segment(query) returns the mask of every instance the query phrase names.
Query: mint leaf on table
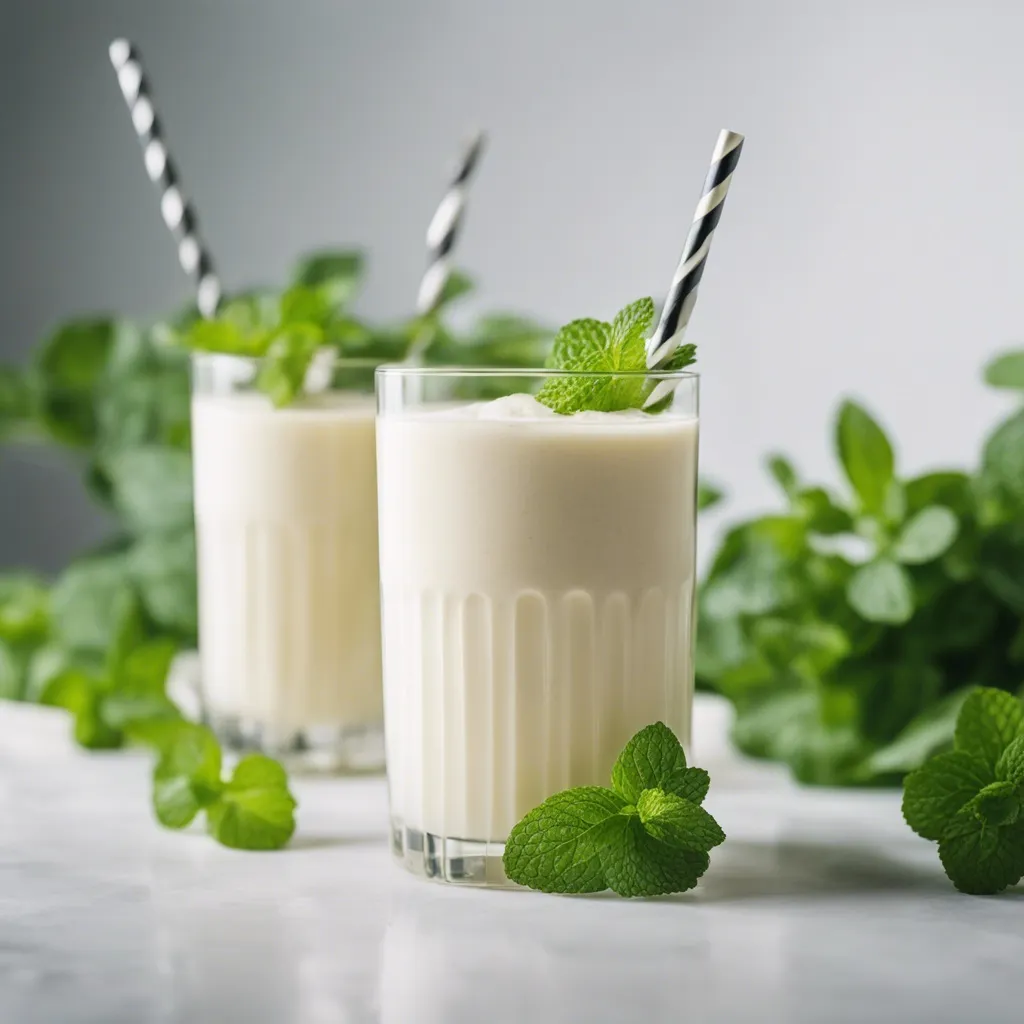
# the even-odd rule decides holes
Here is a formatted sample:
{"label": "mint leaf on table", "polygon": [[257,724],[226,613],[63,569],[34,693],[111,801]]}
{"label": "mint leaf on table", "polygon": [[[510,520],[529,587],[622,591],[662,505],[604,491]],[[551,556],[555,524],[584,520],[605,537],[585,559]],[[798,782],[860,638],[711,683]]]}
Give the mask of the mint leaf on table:
{"label": "mint leaf on table", "polygon": [[710,860],[708,853],[676,848],[651,836],[637,818],[627,819],[619,841],[603,850],[601,858],[607,886],[619,895],[626,898],[645,897],[683,892],[693,888],[709,866]]}
{"label": "mint leaf on table", "polygon": [[254,850],[274,850],[286,845],[294,832],[296,802],[288,788],[287,774],[279,763],[264,755],[250,754],[240,759],[230,780],[221,790],[219,798],[207,808],[208,831],[222,844],[231,848]]}
{"label": "mint leaf on table", "polygon": [[954,738],[955,749],[969,752],[981,758],[993,774],[1001,757],[1014,740],[1024,733],[1024,705],[1013,695],[1001,690],[985,688],[976,691],[966,699],[958,717]]}
{"label": "mint leaf on table", "polygon": [[701,804],[709,788],[709,776],[703,769],[687,767],[684,752],[676,736],[664,723],[659,722],[643,728],[624,747],[612,769],[612,788],[629,803],[637,803],[645,790],[660,789]]}
{"label": "mint leaf on table", "polygon": [[153,806],[158,821],[167,828],[178,829],[188,826],[201,810],[205,810],[207,830],[221,845],[248,850],[273,850],[284,846],[294,834],[296,801],[289,791],[287,775],[279,763],[265,755],[253,754],[242,757],[228,781],[222,780],[222,754],[216,739],[207,727],[183,721],[167,726],[141,729],[135,734],[157,747],[161,751],[153,774]]}
{"label": "mint leaf on table", "polygon": [[627,821],[620,813],[627,803],[622,797],[602,787],[578,787],[553,795],[524,817],[513,829],[506,844],[504,864],[507,875],[521,884],[547,892],[572,893],[600,892],[608,887],[601,862],[601,852],[605,845],[618,839]]}
{"label": "mint leaf on table", "polygon": [[[579,372],[580,376],[550,377],[537,394],[537,399],[559,414],[568,415],[582,411],[616,411],[642,408],[652,389],[652,383],[642,375],[646,369],[646,339],[655,315],[653,300],[646,297],[624,307],[610,323],[592,319],[575,320],[563,327],[556,336],[547,364],[550,369]],[[680,369],[694,360],[694,346],[682,346],[663,369],[671,370]]]}
{"label": "mint leaf on table", "polygon": [[645,829],[653,838],[667,843],[675,848],[697,852],[706,852],[724,841],[725,835],[713,817],[697,803],[660,789],[645,789],[636,804],[640,819]]}
{"label": "mint leaf on table", "polygon": [[200,810],[212,804],[218,797],[222,788],[221,777],[221,751],[216,739],[207,727],[183,722],[174,737],[160,757],[154,769],[153,782],[153,807],[158,821],[166,827],[174,829],[182,828],[190,824]]}
{"label": "mint leaf on table", "polygon": [[982,759],[974,754],[961,750],[944,752],[933,757],[920,768],[906,776],[903,801],[903,814],[910,827],[922,837],[936,841],[940,840],[948,821],[964,807],[987,785],[993,780],[993,775]]}
{"label": "mint leaf on table", "polygon": [[712,816],[700,806],[709,786],[707,772],[687,766],[680,742],[664,723],[657,723],[638,732],[625,747],[614,768],[611,788],[581,787],[555,794],[529,813],[513,828],[505,845],[504,865],[507,876],[517,883],[549,893],[591,893],[610,888],[623,897],[646,896],[685,891],[694,886],[709,864],[708,852],[726,838]]}
{"label": "mint leaf on table", "polygon": [[948,826],[939,845],[939,856],[944,869],[958,890],[973,895],[991,895],[1017,883],[1024,875],[1024,822],[1018,821],[1004,828],[989,825],[968,807],[957,814]]}
{"label": "mint leaf on table", "polygon": [[1015,696],[1000,690],[979,687],[966,698],[958,716],[953,750],[933,757],[905,779],[903,814],[911,828],[923,837],[938,842],[940,860],[951,881],[961,891],[972,894],[994,894],[1018,882],[1024,875],[1024,708]]}
{"label": "mint leaf on table", "polygon": [[1024,779],[1024,729],[1021,734],[1008,745],[997,763],[995,774],[997,780],[1006,781],[1018,786]]}

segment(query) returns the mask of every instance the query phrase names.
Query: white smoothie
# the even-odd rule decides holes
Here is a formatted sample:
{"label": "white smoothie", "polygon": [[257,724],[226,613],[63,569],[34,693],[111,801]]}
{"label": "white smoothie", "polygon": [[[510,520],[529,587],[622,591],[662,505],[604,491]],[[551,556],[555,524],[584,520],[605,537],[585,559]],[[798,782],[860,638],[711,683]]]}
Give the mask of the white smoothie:
{"label": "white smoothie", "polygon": [[695,498],[698,420],[633,412],[557,415],[524,394],[487,403],[382,416],[377,425],[387,756],[391,805],[396,827],[464,840],[501,842],[524,813],[561,788],[608,784],[612,765],[623,744],[640,728],[661,719],[688,743],[693,680],[692,640],[695,575]]}
{"label": "white smoothie", "polygon": [[373,398],[334,392],[303,398],[291,406],[276,410],[261,393],[194,396],[192,414],[200,615],[200,649],[204,703],[210,716],[255,725],[270,742],[282,742],[300,731],[323,727],[348,729],[379,725],[382,718],[374,424]]}

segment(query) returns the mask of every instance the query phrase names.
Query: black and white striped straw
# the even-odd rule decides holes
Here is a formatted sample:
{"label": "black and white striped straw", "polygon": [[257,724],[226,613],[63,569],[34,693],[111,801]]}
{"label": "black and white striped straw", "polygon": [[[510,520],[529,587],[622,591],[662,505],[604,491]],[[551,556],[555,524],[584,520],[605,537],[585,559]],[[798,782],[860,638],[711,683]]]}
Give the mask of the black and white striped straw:
{"label": "black and white striped straw", "polygon": [[160,191],[160,207],[162,219],[177,241],[178,259],[182,268],[195,282],[198,309],[203,317],[211,317],[216,314],[222,295],[221,285],[210,254],[202,240],[194,207],[183,195],[178,174],[163,138],[162,128],[152,101],[149,84],[137,48],[126,39],[118,39],[110,44],[109,54],[136,133],[143,150],[144,164],[148,176]]}
{"label": "black and white striped straw", "polygon": [[465,151],[449,187],[433,217],[427,231],[428,265],[420,284],[417,302],[417,312],[421,315],[431,314],[437,307],[452,270],[451,255],[461,225],[466,203],[468,185],[485,145],[485,134],[478,132]]}
{"label": "black and white striped straw", "polygon": [[716,144],[711,163],[678,266],[658,325],[647,345],[647,367],[653,370],[663,365],[679,347],[691,316],[713,238],[742,148],[744,137],[737,133],[722,129]]}

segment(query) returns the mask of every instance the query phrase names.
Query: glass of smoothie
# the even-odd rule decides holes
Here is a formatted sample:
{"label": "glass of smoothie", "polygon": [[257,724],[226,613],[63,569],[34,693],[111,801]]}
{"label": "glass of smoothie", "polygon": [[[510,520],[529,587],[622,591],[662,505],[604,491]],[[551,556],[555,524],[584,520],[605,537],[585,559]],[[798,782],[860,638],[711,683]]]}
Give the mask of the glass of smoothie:
{"label": "glass of smoothie", "polygon": [[[393,851],[411,871],[444,881],[506,885],[501,862],[506,837],[518,820],[549,796],[568,787],[607,784],[617,754],[636,731],[660,719],[688,745],[692,704],[699,378],[685,371],[592,375],[656,389],[658,413],[641,411],[555,413],[533,396],[554,378],[589,376],[568,372],[394,367],[377,370],[377,438],[386,741]],[[478,392],[482,377],[495,400],[474,403],[461,397]]]}
{"label": "glass of smoothie", "polygon": [[311,366],[301,397],[279,409],[255,385],[261,360],[214,354],[193,355],[192,430],[199,589],[201,690],[204,717],[225,742],[238,749],[256,749],[284,759],[293,767],[326,770],[374,770],[383,767],[382,707],[373,385],[373,364],[341,359],[324,350]]}

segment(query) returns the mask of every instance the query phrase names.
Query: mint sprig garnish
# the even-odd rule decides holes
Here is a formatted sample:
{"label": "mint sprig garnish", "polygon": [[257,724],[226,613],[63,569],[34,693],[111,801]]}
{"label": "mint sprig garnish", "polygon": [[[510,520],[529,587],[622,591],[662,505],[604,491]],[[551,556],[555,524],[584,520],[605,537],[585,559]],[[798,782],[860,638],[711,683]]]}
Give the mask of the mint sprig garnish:
{"label": "mint sprig garnish", "polygon": [[503,864],[508,877],[519,884],[550,893],[591,893],[611,889],[623,897],[649,896],[686,891],[694,886],[709,865],[709,851],[724,841],[725,835],[715,820],[701,805],[708,789],[709,777],[702,769],[688,767],[681,744],[669,728],[660,721],[639,731],[626,745],[613,768],[611,789],[589,786],[570,789],[554,795],[532,810],[513,828],[506,843]]}
{"label": "mint sprig garnish", "polygon": [[966,697],[957,720],[953,750],[935,756],[906,777],[902,812],[909,826],[922,837],[938,842],[940,862],[956,888],[969,894],[994,894],[1024,879],[1024,703],[1003,690],[980,688]]}
{"label": "mint sprig garnish", "polygon": [[[558,332],[546,365],[552,369],[585,373],[589,376],[549,378],[537,395],[537,399],[557,413],[568,415],[582,411],[614,412],[629,409],[642,409],[654,386],[651,381],[640,375],[647,369],[646,343],[655,315],[654,301],[648,297],[636,301],[621,309],[611,323],[593,319],[574,320]],[[671,371],[683,369],[695,361],[695,345],[688,344],[680,346],[661,369]],[[623,374],[638,374],[638,376],[615,376]]]}
{"label": "mint sprig garnish", "polygon": [[153,805],[157,819],[167,828],[178,829],[188,826],[201,811],[206,811],[207,831],[220,843],[233,848],[252,850],[275,850],[287,844],[295,829],[295,800],[288,788],[287,774],[278,762],[261,754],[250,754],[240,759],[229,779],[222,779],[222,756],[217,740],[207,727],[179,721],[174,728],[148,737],[164,747],[154,770]]}

